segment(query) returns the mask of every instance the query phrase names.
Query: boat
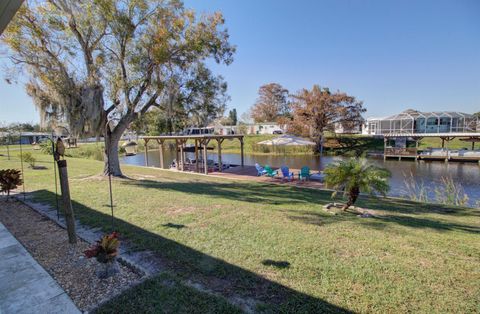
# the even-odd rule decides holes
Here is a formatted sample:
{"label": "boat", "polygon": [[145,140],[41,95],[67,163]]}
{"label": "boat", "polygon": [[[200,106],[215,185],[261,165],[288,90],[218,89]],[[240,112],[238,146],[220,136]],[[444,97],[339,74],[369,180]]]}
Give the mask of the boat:
{"label": "boat", "polygon": [[137,152],[138,144],[134,141],[129,141],[125,143],[121,146],[125,149],[125,155],[128,156],[133,156],[137,154]]}

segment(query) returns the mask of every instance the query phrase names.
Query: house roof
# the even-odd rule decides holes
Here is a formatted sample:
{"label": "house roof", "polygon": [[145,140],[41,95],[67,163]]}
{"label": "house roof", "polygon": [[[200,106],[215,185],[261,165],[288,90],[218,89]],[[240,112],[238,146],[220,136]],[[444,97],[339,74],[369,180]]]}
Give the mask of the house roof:
{"label": "house roof", "polygon": [[427,112],[421,112],[413,109],[409,109],[397,114],[383,118],[378,120],[401,120],[405,119],[428,118],[439,118],[443,117],[460,118],[469,118],[473,119],[476,117],[471,114],[453,111],[449,111]]}

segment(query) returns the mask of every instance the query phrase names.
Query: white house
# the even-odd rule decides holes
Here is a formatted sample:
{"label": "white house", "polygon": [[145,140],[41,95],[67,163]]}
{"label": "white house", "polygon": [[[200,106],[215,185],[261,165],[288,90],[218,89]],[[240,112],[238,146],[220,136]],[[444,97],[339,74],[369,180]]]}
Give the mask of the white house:
{"label": "white house", "polygon": [[377,118],[368,118],[363,129],[363,134],[375,135],[379,135],[395,133],[411,134],[444,133],[474,133],[479,131],[478,126],[480,119],[470,114],[452,111],[446,112],[422,112],[410,109],[389,117]]}
{"label": "white house", "polygon": [[225,135],[230,134],[238,134],[243,132],[245,134],[283,134],[284,130],[275,122],[271,122],[248,124],[243,124],[232,126],[225,126],[218,122],[216,122],[206,127],[209,129],[213,129],[215,134]]}
{"label": "white house", "polygon": [[263,122],[265,123],[246,124],[247,130],[247,134],[283,134],[284,130],[282,129],[278,123],[274,122]]}

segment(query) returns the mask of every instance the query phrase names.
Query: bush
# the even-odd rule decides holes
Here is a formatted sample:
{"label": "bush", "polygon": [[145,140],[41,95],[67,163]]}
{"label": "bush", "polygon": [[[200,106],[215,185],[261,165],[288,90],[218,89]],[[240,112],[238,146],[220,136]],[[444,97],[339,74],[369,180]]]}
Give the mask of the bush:
{"label": "bush", "polygon": [[53,154],[52,144],[48,141],[45,141],[40,143],[40,148],[42,152],[42,153],[50,155],[54,155]]}
{"label": "bush", "polygon": [[92,258],[92,257],[96,258],[98,262],[103,263],[107,263],[112,261],[117,257],[119,250],[120,242],[118,238],[118,233],[114,232],[104,236],[99,240],[91,247],[84,251],[85,256],[88,258]]}
{"label": "bush", "polygon": [[17,188],[19,186],[23,183],[21,177],[21,173],[19,170],[13,169],[3,169],[1,170],[0,171],[0,188],[2,193],[6,192],[8,197],[10,195],[10,191]]}
{"label": "bush", "polygon": [[35,166],[36,158],[29,152],[25,152],[21,154],[20,153],[19,158],[22,158],[23,156],[23,161],[27,162],[31,168],[35,168]]}

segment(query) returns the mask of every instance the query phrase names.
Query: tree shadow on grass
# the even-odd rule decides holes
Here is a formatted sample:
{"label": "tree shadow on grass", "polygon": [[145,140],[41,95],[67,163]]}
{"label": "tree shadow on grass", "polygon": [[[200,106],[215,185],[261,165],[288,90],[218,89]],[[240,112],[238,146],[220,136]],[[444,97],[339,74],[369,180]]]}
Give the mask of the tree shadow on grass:
{"label": "tree shadow on grass", "polygon": [[169,228],[177,229],[181,229],[187,227],[183,224],[167,223],[162,225],[162,226]]}
{"label": "tree shadow on grass", "polygon": [[[360,207],[392,213],[385,215],[379,215],[374,218],[358,218],[356,214],[350,213],[343,213],[339,215],[331,215],[320,210],[303,211],[296,209],[288,210],[291,219],[311,224],[320,225],[355,219],[362,219],[363,224],[365,219],[370,219],[370,226],[375,221],[375,229],[385,228],[392,223],[414,228],[428,228],[443,231],[457,230],[472,233],[479,233],[479,228],[475,226],[446,222],[418,216],[423,214],[430,213],[438,214],[444,217],[452,216],[477,218],[480,214],[480,210],[435,204],[420,203],[402,199],[367,196],[362,195],[357,202]],[[195,181],[175,182],[169,182],[146,180],[131,180],[123,182],[126,184],[146,188],[180,192],[191,194],[207,195],[212,197],[257,203],[292,206],[304,204],[322,205],[332,201],[331,191],[306,189],[290,186],[284,186],[272,184],[227,182],[199,182]]]}
{"label": "tree shadow on grass", "polygon": [[[331,191],[325,190],[308,189],[294,186],[287,186],[275,184],[252,182],[234,182],[226,180],[221,182],[189,181],[166,181],[144,180],[126,180],[121,182],[122,184],[149,189],[158,189],[164,191],[173,191],[191,194],[204,195],[214,198],[230,199],[231,200],[274,205],[302,205],[300,204],[323,205],[332,202]],[[357,202],[358,206],[369,209],[380,210],[396,213],[401,213],[414,215],[428,213],[458,216],[475,216],[480,217],[480,210],[437,204],[429,204],[416,202],[404,199],[368,196],[362,195]]]}
{"label": "tree shadow on grass", "polygon": [[476,209],[438,204],[417,202],[404,199],[384,197],[363,196],[358,199],[358,206],[369,209],[380,210],[398,213],[410,214],[412,215],[428,213],[432,213],[451,216],[469,216],[476,217],[480,216],[480,210]]}
{"label": "tree shadow on grass", "polygon": [[[206,254],[177,242],[136,226],[126,221],[115,218],[115,228],[122,236],[122,240],[126,239],[139,248],[154,251],[162,260],[163,266],[177,278],[203,283],[209,290],[231,299],[253,299],[260,307],[255,310],[267,312],[312,313],[351,313],[350,311],[320,299],[294,290],[290,288],[271,281],[255,273]],[[106,232],[111,231],[111,217],[75,201],[72,202],[76,217],[86,226],[94,228],[100,228]],[[152,293],[152,289],[137,289],[133,298],[128,297],[128,289],[124,294],[124,299],[128,300],[125,310],[131,309],[145,311],[162,312],[162,304],[154,301],[155,297]],[[45,190],[40,190],[32,193],[33,200],[47,202],[53,206],[55,202],[55,194]],[[155,281],[148,283],[155,285]],[[141,294],[147,293],[148,297]],[[282,262],[282,266],[287,265]]]}
{"label": "tree shadow on grass", "polygon": [[278,261],[267,259],[262,261],[262,264],[266,266],[272,266],[276,268],[283,269],[288,268],[290,267],[290,263],[287,261]]}
{"label": "tree shadow on grass", "polygon": [[331,215],[320,210],[316,211],[309,211],[287,210],[289,218],[295,221],[319,226],[346,221],[357,221],[359,226],[361,226],[383,230],[387,229],[389,225],[395,224],[417,229],[432,229],[438,231],[460,231],[469,233],[480,234],[480,227],[472,225],[461,224],[428,218],[402,214],[398,215],[391,214],[383,215],[378,215],[368,218],[361,218],[356,214],[349,212],[342,213],[337,215]]}
{"label": "tree shadow on grass", "polygon": [[232,200],[276,205],[280,204],[284,205],[288,204],[292,205],[306,203],[317,204],[326,204],[330,199],[330,192],[326,191],[304,189],[291,186],[283,186],[275,184],[261,183],[253,182],[245,183],[231,182],[227,181],[221,182],[205,182],[187,181],[177,182],[165,181],[143,180],[129,180],[120,182],[125,185],[135,186],[141,188],[180,192],[190,194],[205,195],[209,197],[216,198],[230,199]]}

